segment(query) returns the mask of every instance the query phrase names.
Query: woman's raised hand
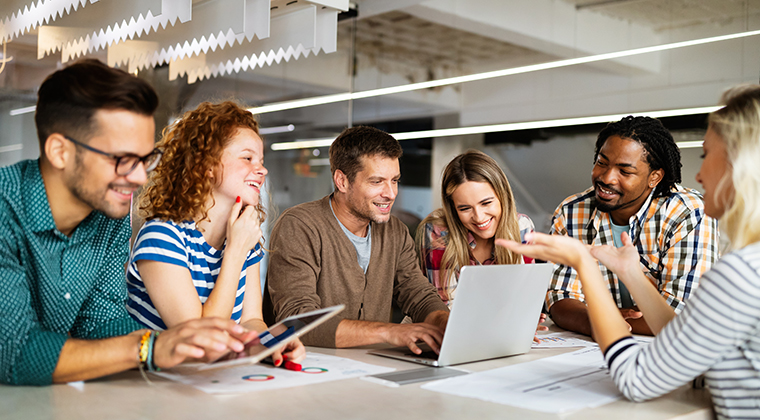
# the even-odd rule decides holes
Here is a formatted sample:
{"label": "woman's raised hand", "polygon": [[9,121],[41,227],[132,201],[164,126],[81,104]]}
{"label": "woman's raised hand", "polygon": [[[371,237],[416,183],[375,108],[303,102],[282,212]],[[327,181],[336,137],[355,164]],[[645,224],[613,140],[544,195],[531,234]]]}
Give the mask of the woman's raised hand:
{"label": "woman's raised hand", "polygon": [[262,236],[260,217],[259,213],[255,206],[251,205],[243,206],[239,196],[232,208],[228,222],[227,229],[228,247],[232,247],[247,252],[254,248],[260,240]]}
{"label": "woman's raised hand", "polygon": [[622,280],[626,283],[633,278],[638,278],[637,274],[641,274],[640,259],[640,255],[637,249],[633,245],[630,236],[625,232],[620,236],[624,247],[616,248],[610,245],[598,246],[594,246],[590,248],[591,255],[613,272]]}
{"label": "woman's raised hand", "polygon": [[591,258],[589,251],[589,247],[578,240],[571,237],[558,235],[549,235],[536,232],[525,234],[526,245],[514,241],[503,239],[496,239],[495,244],[507,248],[514,252],[534,258],[552,262],[577,268],[584,258]]}

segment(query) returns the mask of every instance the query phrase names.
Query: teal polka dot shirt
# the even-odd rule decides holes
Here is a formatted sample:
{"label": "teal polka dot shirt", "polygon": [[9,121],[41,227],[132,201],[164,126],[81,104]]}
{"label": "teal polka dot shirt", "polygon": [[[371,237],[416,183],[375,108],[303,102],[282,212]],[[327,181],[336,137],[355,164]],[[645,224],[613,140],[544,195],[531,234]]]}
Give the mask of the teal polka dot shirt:
{"label": "teal polka dot shirt", "polygon": [[99,339],[126,334],[141,328],[126,312],[127,295],[124,268],[128,258],[131,230],[128,218],[113,220],[94,210],[68,237],[56,229],[39,169],[39,160],[25,161],[0,169],[0,382],[10,384],[45,385],[51,382],[61,349],[68,338]]}

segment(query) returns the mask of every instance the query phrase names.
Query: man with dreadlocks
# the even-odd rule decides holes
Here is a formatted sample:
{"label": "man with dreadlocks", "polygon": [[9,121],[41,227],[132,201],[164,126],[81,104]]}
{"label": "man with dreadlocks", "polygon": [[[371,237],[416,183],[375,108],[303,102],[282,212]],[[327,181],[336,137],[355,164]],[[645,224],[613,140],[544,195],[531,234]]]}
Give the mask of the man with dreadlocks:
{"label": "man with dreadlocks", "polygon": [[[685,307],[685,301],[697,286],[700,277],[719,257],[717,221],[705,215],[702,194],[677,184],[681,181],[680,152],[668,130],[657,119],[629,116],[609,124],[600,133],[596,142],[591,188],[565,199],[557,208],[553,217],[551,233],[574,237],[589,245],[612,245],[620,247],[630,239],[640,253],[640,267],[677,314]],[[583,293],[576,271],[568,266],[556,265],[546,300],[552,320],[560,327],[588,335],[592,334]],[[625,286],[613,272],[600,263],[600,268],[623,315],[634,333],[653,335]]]}

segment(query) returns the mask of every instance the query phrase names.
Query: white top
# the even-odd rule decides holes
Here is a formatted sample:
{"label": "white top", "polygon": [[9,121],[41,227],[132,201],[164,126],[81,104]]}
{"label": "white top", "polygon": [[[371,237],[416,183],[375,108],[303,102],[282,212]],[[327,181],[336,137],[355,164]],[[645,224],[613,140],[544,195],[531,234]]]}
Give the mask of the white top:
{"label": "white top", "polygon": [[727,255],[702,277],[699,287],[689,300],[684,311],[666,326],[649,346],[641,346],[629,337],[619,340],[607,349],[605,356],[614,381],[627,398],[637,401],[650,399],[668,393],[704,373],[718,418],[760,418],[760,314],[760,242]]}

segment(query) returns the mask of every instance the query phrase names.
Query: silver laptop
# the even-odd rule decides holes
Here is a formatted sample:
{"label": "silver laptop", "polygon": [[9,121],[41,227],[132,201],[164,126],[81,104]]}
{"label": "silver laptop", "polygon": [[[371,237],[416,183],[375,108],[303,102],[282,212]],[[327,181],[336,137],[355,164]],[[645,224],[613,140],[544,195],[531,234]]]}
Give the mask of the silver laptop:
{"label": "silver laptop", "polygon": [[454,303],[450,315],[439,356],[425,345],[423,355],[416,355],[405,347],[370,351],[372,354],[440,367],[526,353],[530,350],[553,269],[553,264],[520,264],[513,265],[466,266],[461,270]]}

